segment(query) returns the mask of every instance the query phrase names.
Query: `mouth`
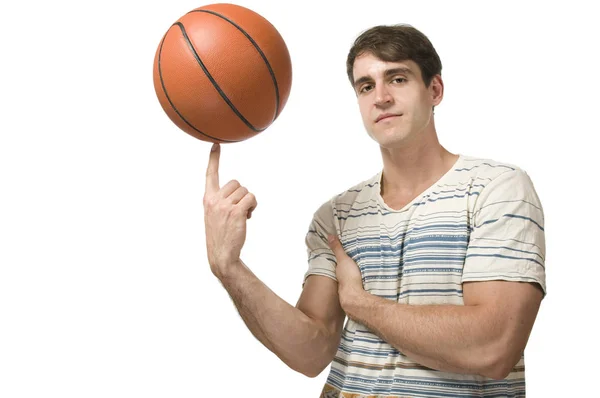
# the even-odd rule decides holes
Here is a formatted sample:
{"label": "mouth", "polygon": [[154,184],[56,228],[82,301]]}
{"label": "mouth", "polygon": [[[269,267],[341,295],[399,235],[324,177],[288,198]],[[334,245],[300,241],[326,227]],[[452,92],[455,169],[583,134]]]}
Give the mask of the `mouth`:
{"label": "mouth", "polygon": [[402,116],[402,114],[383,114],[376,118],[375,123],[377,123],[381,121],[386,120],[393,118]]}

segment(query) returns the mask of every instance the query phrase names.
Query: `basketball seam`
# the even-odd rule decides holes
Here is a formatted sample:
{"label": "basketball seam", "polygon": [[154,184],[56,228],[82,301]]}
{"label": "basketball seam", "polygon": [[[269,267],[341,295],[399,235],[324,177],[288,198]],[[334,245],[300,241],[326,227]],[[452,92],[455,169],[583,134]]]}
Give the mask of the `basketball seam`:
{"label": "basketball seam", "polygon": [[240,26],[233,21],[223,15],[213,11],[197,9],[198,10],[193,10],[187,13],[197,12],[201,12],[208,13],[223,19],[231,24],[236,28],[248,39],[258,52],[261,57],[265,63],[270,74],[274,85],[276,98],[276,105],[275,116],[273,121],[279,116],[280,110],[280,98],[279,89],[276,77],[274,72],[266,56],[260,47],[250,35]]}
{"label": "basketball seam", "polygon": [[222,98],[229,106],[232,110],[244,123],[249,128],[255,132],[259,133],[265,130],[265,128],[259,129],[253,126],[239,111],[224,92],[214,78],[207,69],[195,49],[188,36],[184,26],[181,22],[177,22],[173,25],[179,26],[189,47],[193,54],[197,62],[200,66],[214,87]]}
{"label": "basketball seam", "polygon": [[158,57],[158,67],[159,77],[164,94],[172,108],[181,119],[189,126],[195,131],[208,138],[219,141],[232,143],[242,141],[240,140],[227,140],[211,136],[201,131],[190,123],[179,111],[174,104],[170,98],[167,91],[162,75],[161,60],[163,44],[170,30],[170,28],[163,38],[160,44],[159,52]]}

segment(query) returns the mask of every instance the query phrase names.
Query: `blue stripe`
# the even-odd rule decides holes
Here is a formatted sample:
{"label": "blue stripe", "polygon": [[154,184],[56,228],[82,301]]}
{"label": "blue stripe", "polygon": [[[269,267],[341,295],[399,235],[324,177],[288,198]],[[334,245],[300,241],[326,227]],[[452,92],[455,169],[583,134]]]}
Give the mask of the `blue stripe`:
{"label": "blue stripe", "polygon": [[408,289],[403,291],[397,296],[399,297],[407,295],[413,293],[457,293],[461,295],[463,294],[463,290],[461,289]]}
{"label": "blue stripe", "polygon": [[468,235],[436,235],[434,236],[424,236],[411,238],[408,240],[408,244],[411,244],[423,242],[468,242]]}
{"label": "blue stripe", "polygon": [[503,214],[499,219],[489,220],[486,221],[475,227],[475,228],[479,228],[485,225],[497,222],[500,218],[505,217],[514,218],[518,218],[530,221],[537,226],[540,230],[544,231],[544,228],[531,218],[513,214]]}
{"label": "blue stripe", "polygon": [[463,281],[471,281],[485,279],[487,280],[492,278],[498,280],[504,278],[511,280],[529,280],[538,283],[540,283],[537,278],[521,274],[514,274],[510,275],[497,273],[483,272],[471,271],[467,271],[463,276]]}
{"label": "blue stripe", "polygon": [[372,350],[359,349],[355,347],[353,347],[344,350],[349,354],[354,353],[359,353],[366,356],[375,357],[381,357],[386,358],[389,354],[393,353],[389,350],[371,351]]}
{"label": "blue stripe", "polygon": [[[355,338],[354,341],[360,341],[369,343],[386,344],[383,340],[379,339],[373,339],[359,338]],[[389,353],[393,353],[391,350]]]}
{"label": "blue stripe", "polygon": [[[462,397],[473,397],[474,392],[479,397],[479,392],[483,392],[482,387],[478,387],[472,388],[467,385],[460,384],[452,386],[453,391],[445,392],[425,389],[417,383],[409,383],[418,385],[412,386],[394,386],[390,383],[383,384],[380,380],[376,385],[373,381],[366,387],[358,383],[365,383],[364,379],[347,376],[343,378],[344,383],[344,387],[334,379],[328,379],[328,383],[341,390],[368,395],[377,394],[400,396],[423,397],[439,398],[446,397],[451,397],[455,398]],[[517,395],[507,395],[507,392],[503,391],[493,395],[486,393],[484,397],[518,397],[524,395],[524,384]],[[400,383],[403,381],[394,379],[394,383]],[[430,383],[421,383],[428,385]]]}
{"label": "blue stripe", "polygon": [[480,192],[468,192],[464,194],[466,195],[456,195],[441,197],[434,199],[428,199],[426,200],[428,201],[415,204],[416,205],[423,205],[427,203],[425,202],[435,202],[441,200],[451,199],[458,198],[463,198],[466,196],[480,195]]}
{"label": "blue stripe", "polygon": [[[421,255],[415,255],[414,258],[410,258],[402,260],[398,258],[398,254],[381,252],[372,254],[368,253],[363,253],[348,255],[357,263],[363,260],[374,259],[398,259],[400,264],[408,265],[416,262],[427,261],[438,261],[463,263],[465,257],[464,253],[459,253],[454,256],[446,255],[433,256]],[[390,265],[386,265],[362,266],[365,268],[363,269],[378,268],[384,269],[396,266],[399,264],[394,264]]]}
{"label": "blue stripe", "polygon": [[504,242],[512,241],[528,245],[536,247],[542,251],[544,250],[539,246],[534,243],[530,242],[523,241],[515,239],[498,239],[486,237],[478,238],[472,237],[470,241],[481,240]]}
{"label": "blue stripe", "polygon": [[421,255],[414,258],[405,259],[404,262],[405,266],[416,262],[425,261],[441,261],[454,262],[458,262],[462,264],[464,261],[464,256],[459,254],[455,256],[431,256]]}
{"label": "blue stripe", "polygon": [[[467,196],[472,196],[481,194],[479,192],[469,192],[464,195],[456,195],[441,197],[434,199],[427,199],[426,201],[414,203],[406,209],[401,211],[405,212],[409,210],[413,207],[425,205],[425,204],[439,201],[444,200],[459,198],[463,198]],[[371,215],[377,215],[386,216],[390,214],[396,214],[401,213],[398,211],[392,211],[394,212],[379,210],[376,212],[369,212],[353,215],[349,215],[345,217],[340,216],[336,214],[336,218],[341,221],[350,218],[356,218]]]}
{"label": "blue stripe", "polygon": [[[351,373],[345,375],[336,369],[332,369],[327,382],[339,390],[370,395],[375,394],[395,395],[414,394],[423,397],[472,397],[474,393],[488,391],[484,397],[497,397],[520,396],[525,393],[525,381],[521,379],[512,381],[498,381],[472,382],[459,381],[455,382],[444,381],[440,382],[433,378],[416,378],[412,380],[408,377],[390,379],[386,377],[375,379],[370,379],[361,374]],[[452,389],[452,392],[444,392],[428,389],[434,387],[441,389]],[[489,390],[502,389],[494,393]],[[512,389],[514,392],[506,391]],[[338,379],[343,382],[338,383]]]}
{"label": "blue stripe", "polygon": [[368,206],[360,208],[355,208],[351,207],[351,208],[347,210],[341,209],[337,209],[337,212],[340,213],[348,213],[352,211],[356,211],[356,212],[368,209],[377,209],[380,207],[376,205],[368,205]]}
{"label": "blue stripe", "polygon": [[462,273],[463,269],[461,268],[434,268],[429,267],[425,268],[414,268],[406,269],[404,270],[404,274],[414,273],[419,272],[442,272],[446,273],[449,272]]}
{"label": "blue stripe", "polygon": [[536,260],[535,259],[518,257],[502,255],[498,254],[469,254],[465,257],[469,258],[470,257],[494,257],[507,259],[520,260],[524,260],[533,262],[539,265],[543,268],[545,268],[543,264]]}
{"label": "blue stripe", "polygon": [[482,163],[479,165],[477,165],[470,168],[469,169],[465,168],[459,169],[454,169],[454,170],[459,172],[464,171],[470,171],[476,168],[478,168],[484,165],[494,168],[498,168],[501,167],[509,169],[514,171],[516,169],[515,168],[505,165],[500,164],[496,165],[493,165],[489,163]]}
{"label": "blue stripe", "polygon": [[[361,244],[365,244],[371,242],[378,247],[387,248],[391,248],[395,246],[412,245],[417,243],[428,242],[468,242],[468,238],[467,234],[453,235],[440,235],[440,234],[425,236],[413,237],[397,245],[385,244],[381,243],[382,240],[391,241],[404,241],[406,236],[410,234],[410,231],[394,235],[384,236],[380,235],[376,237],[360,237],[353,239],[349,239],[342,242],[344,247]],[[464,229],[458,228],[454,228],[459,231],[464,231]]]}
{"label": "blue stripe", "polygon": [[331,260],[333,260],[335,257],[336,256],[330,253],[322,253],[320,254],[315,255],[311,257],[310,257],[308,261],[311,261],[315,259],[323,256],[327,256],[328,258],[326,259]]}
{"label": "blue stripe", "polygon": [[[381,377],[384,379],[391,379],[393,376],[393,380],[397,382],[402,382],[408,384],[419,384],[433,386],[443,387],[445,388],[458,386],[465,387],[472,389],[481,389],[481,381],[475,380],[470,381],[468,380],[461,380],[446,378],[442,378],[437,376],[416,376],[404,375],[400,377],[395,375],[388,377]],[[501,380],[490,380],[492,379],[484,381],[487,388],[494,388],[503,387],[509,384],[513,384],[524,385],[523,380],[509,380],[505,379]],[[350,376],[365,378],[365,375],[354,373],[349,373]],[[430,369],[430,373],[442,373],[434,369]]]}
{"label": "blue stripe", "polygon": [[466,191],[467,189],[471,189],[474,187],[480,187],[484,188],[485,186],[486,185],[479,184],[475,184],[473,185],[469,185],[464,188],[465,189],[455,188],[451,190],[443,191],[435,192],[437,191],[433,191],[430,193],[434,194],[447,193],[458,191]]}
{"label": "blue stripe", "polygon": [[469,245],[468,248],[471,249],[476,249],[474,248],[481,249],[495,249],[493,250],[499,249],[503,249],[534,255],[538,257],[543,260],[543,258],[540,254],[533,252],[522,250],[504,246],[481,246]]}
{"label": "blue stripe", "polygon": [[454,224],[438,224],[428,225],[420,227],[414,227],[413,226],[412,231],[421,231],[434,229],[438,229],[447,228],[451,230],[458,230],[463,231],[467,229],[468,225],[465,223],[456,223]]}
{"label": "blue stripe", "polygon": [[543,209],[535,204],[532,203],[522,199],[520,200],[515,200],[501,201],[490,203],[482,207],[477,211],[473,214],[475,214],[479,213],[482,210],[486,208],[497,204],[508,203],[525,203],[530,205],[541,211],[543,211]]}
{"label": "blue stripe", "polygon": [[544,232],[544,228],[534,220],[531,218],[519,215],[513,214],[505,214],[506,217],[518,218],[530,221],[536,225],[540,229]]}

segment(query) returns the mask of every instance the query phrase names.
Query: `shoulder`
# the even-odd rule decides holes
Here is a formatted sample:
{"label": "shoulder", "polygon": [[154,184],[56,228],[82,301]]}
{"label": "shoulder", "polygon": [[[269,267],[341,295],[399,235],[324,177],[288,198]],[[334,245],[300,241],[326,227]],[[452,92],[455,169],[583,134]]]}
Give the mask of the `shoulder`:
{"label": "shoulder", "polygon": [[460,164],[456,167],[455,172],[463,173],[467,176],[477,179],[489,182],[501,176],[508,177],[518,178],[524,174],[528,174],[522,168],[515,164],[495,159],[467,155],[463,155]]}
{"label": "shoulder", "polygon": [[455,171],[469,175],[474,185],[479,185],[480,202],[492,200],[509,199],[513,199],[517,198],[531,201],[539,204],[539,200],[533,183],[526,170],[516,164],[494,159],[470,156],[463,156],[463,161]]}
{"label": "shoulder", "polygon": [[368,201],[374,193],[379,192],[381,171],[380,171],[375,174],[351,186],[343,191],[336,193],[323,202],[317,212],[318,213],[333,213],[339,209],[342,208],[346,209],[354,203],[361,201]]}
{"label": "shoulder", "polygon": [[455,170],[462,179],[470,180],[473,186],[477,186],[479,191],[489,191],[493,189],[503,191],[507,193],[518,191],[535,191],[532,180],[526,170],[516,164],[500,160],[488,158],[463,155],[460,163]]}

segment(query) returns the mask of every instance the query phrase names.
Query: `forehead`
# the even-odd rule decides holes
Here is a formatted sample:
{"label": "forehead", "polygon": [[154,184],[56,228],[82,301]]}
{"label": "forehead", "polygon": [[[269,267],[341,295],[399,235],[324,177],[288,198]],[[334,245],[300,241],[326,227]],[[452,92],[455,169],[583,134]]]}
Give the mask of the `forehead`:
{"label": "forehead", "polygon": [[384,75],[387,70],[399,68],[406,69],[416,76],[420,76],[420,71],[417,64],[414,61],[408,60],[397,62],[392,62],[384,61],[369,52],[356,58],[354,62],[353,71],[353,78],[356,82],[359,78],[369,77],[373,79]]}

